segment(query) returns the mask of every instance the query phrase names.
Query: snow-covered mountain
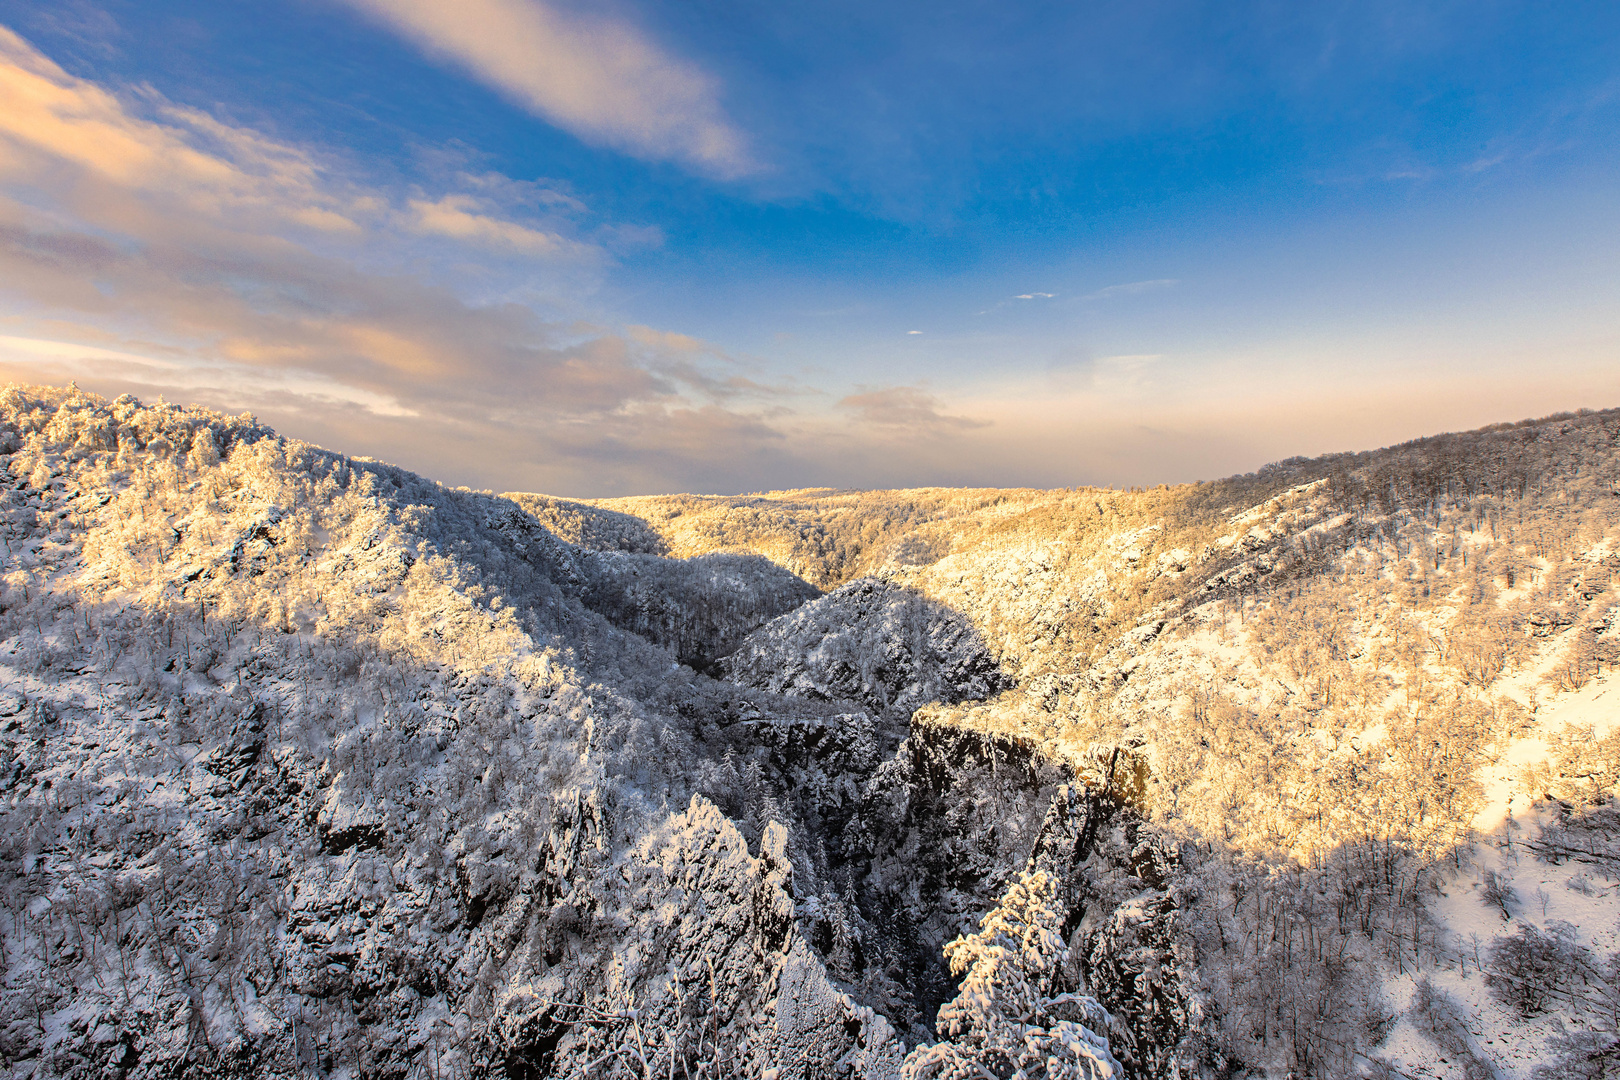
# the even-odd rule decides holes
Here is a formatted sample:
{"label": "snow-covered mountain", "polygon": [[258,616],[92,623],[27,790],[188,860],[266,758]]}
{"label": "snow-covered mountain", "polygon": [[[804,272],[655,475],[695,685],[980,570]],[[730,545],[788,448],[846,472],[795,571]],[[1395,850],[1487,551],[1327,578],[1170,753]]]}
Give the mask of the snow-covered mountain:
{"label": "snow-covered mountain", "polygon": [[4,895],[0,1059],[14,1076],[769,1076],[774,1077],[1615,1076],[1620,1069],[1620,842],[1614,813],[1620,754],[1611,668],[1620,658],[1620,413],[1576,414],[1268,469],[1222,482],[1149,490],[806,492],[585,502],[460,490],[277,436],[248,417],[16,386],[0,394],[5,563],[0,596],[0,874]]}

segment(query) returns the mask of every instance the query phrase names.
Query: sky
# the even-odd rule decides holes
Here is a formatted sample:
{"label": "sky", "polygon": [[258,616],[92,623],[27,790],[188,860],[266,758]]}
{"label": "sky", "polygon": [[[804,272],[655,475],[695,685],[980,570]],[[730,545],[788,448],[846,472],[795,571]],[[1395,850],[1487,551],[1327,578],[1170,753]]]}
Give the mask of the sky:
{"label": "sky", "polygon": [[285,434],[396,463],[447,483],[581,497],[810,487],[1146,485],[1218,478],[1287,457],[1358,449],[1556,411],[1620,406],[1620,4],[1606,3],[1394,2],[889,3],[602,0],[294,0],[262,5],[174,0],[0,0],[0,378],[252,412]]}

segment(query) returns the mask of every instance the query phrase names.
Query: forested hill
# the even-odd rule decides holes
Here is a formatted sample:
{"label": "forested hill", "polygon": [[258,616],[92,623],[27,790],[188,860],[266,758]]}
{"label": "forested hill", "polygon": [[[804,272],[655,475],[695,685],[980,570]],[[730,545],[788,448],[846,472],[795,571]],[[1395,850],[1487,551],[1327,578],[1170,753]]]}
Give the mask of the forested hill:
{"label": "forested hill", "polygon": [[511,494],[540,520],[587,547],[631,551],[659,548],[677,557],[728,551],[761,555],[827,590],[863,575],[879,575],[951,603],[975,621],[1013,664],[1028,674],[1092,671],[1125,636],[1218,599],[1267,596],[1279,588],[1301,588],[1320,573],[1340,574],[1339,557],[1351,550],[1408,554],[1423,546],[1430,567],[1411,561],[1425,599],[1463,568],[1477,581],[1487,562],[1520,609],[1528,600],[1515,568],[1522,562],[1538,582],[1555,585],[1554,563],[1563,564],[1601,537],[1620,502],[1619,410],[1568,414],[1423,439],[1384,450],[1283,461],[1251,474],[1211,482],[1137,490],[930,489],[854,492],[806,490],[731,497],[686,495],[574,502]]}
{"label": "forested hill", "polygon": [[1300,486],[1326,481],[1334,504],[1343,510],[1386,515],[1484,496],[1502,500],[1561,493],[1591,499],[1610,480],[1616,410],[1584,411],[1420,439],[1384,450],[1290,459],[1249,474],[1208,482],[1146,489],[913,489],[894,491],[794,490],[735,496],[677,495],[574,501],[514,493],[510,495],[564,537],[594,548],[689,555],[735,549],[765,555],[823,588],[831,588],[889,565],[925,564],[984,537],[1022,529],[1054,539],[1120,531],[1150,523],[1182,528],[1219,528],[1226,519]]}
{"label": "forested hill", "polygon": [[1584,413],[1273,467],[1231,480],[1150,490],[803,492],[591,502],[469,491],[279,436],[251,418],[46,388],[0,391],[4,566],[0,568],[0,1064],[15,1077],[934,1077],[1613,1076],[1620,1060],[1620,825],[1614,801],[1620,777],[1620,413]]}
{"label": "forested hill", "polygon": [[[1598,965],[1615,950],[1615,907],[1583,908],[1620,875],[1612,853],[1567,873],[1533,860],[1517,906],[1487,927],[1421,899],[1506,885],[1521,863],[1462,855],[1553,804],[1557,814],[1610,805],[1620,773],[1619,701],[1608,689],[1620,648],[1620,410],[1568,414],[1428,438],[1381,450],[1279,462],[1248,476],[1149,490],[785,492],[735,497],[672,496],[600,501],[602,509],[639,516],[677,555],[719,550],[761,553],[826,588],[867,573],[968,617],[1016,686],[989,701],[925,710],[918,717],[1023,738],[1055,757],[1078,760],[1098,744],[1136,746],[1153,765],[1141,799],[1155,821],[1179,835],[1260,860],[1261,876],[1222,884],[1231,906],[1184,913],[1184,927],[1209,962],[1243,953],[1250,987],[1266,987],[1265,964],[1286,964],[1311,992],[1310,1007],[1373,1024],[1313,1041],[1285,1035],[1302,1002],[1222,979],[1220,1012],[1246,1016],[1245,1061],[1277,1055],[1303,1068],[1328,1045],[1373,1045],[1391,1022],[1410,1062],[1434,1064],[1454,1038],[1411,1030],[1427,1022],[1409,1011],[1425,955],[1457,966],[1462,943],[1479,938],[1482,962],[1501,933],[1556,934],[1570,927]],[[1350,910],[1371,953],[1335,929],[1324,955],[1365,960],[1332,976],[1288,950],[1274,958],[1220,929],[1248,901],[1279,919],[1325,918],[1341,929]],[[1520,1015],[1461,976],[1452,990],[1430,985],[1430,1005],[1447,993],[1488,1018],[1480,1039],[1513,1045],[1512,1055],[1478,1053],[1508,1075],[1527,1075],[1556,1010]],[[815,670],[821,642],[847,636],[836,610],[804,639],[804,661],[783,665],[777,639],[770,661],[784,671]],[[1400,975],[1381,998],[1342,974],[1383,966]],[[1272,875],[1279,865],[1311,869],[1286,888]],[[1395,853],[1395,867],[1357,845]],[[1424,912],[1400,937],[1391,928]],[[1225,862],[1200,872],[1228,875]]]}

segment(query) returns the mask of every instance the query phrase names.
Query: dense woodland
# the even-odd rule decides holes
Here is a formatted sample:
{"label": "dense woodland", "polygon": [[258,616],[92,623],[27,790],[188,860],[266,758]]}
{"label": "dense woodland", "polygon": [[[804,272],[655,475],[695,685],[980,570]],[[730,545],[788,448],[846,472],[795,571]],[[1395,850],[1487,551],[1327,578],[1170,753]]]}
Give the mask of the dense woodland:
{"label": "dense woodland", "polygon": [[1620,643],[1620,412],[1569,414],[1353,455],[1283,462],[1246,477],[1151,490],[804,492],[583,502],[467,491],[277,436],[250,417],[18,386],[1,394],[0,937],[0,1060],[14,1075],[773,1076],[1620,1076],[1620,730],[1610,688]]}

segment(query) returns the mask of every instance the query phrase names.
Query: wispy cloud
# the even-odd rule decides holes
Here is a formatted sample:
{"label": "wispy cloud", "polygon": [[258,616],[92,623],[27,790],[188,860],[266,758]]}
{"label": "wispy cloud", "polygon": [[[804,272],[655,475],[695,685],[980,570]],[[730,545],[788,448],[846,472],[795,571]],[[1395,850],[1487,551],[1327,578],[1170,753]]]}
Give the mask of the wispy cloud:
{"label": "wispy cloud", "polygon": [[414,199],[408,201],[407,227],[422,235],[440,236],[481,246],[539,256],[579,258],[597,253],[593,246],[568,239],[553,232],[539,229],[497,216],[483,200],[468,194],[447,194],[436,200]]}
{"label": "wispy cloud", "polygon": [[1469,173],[1477,173],[1487,171],[1507,161],[1511,155],[1504,151],[1479,158],[1462,166],[1462,171]]}
{"label": "wispy cloud", "polygon": [[1161,354],[1125,354],[1098,358],[1092,361],[1091,370],[1093,386],[1100,391],[1113,394],[1127,394],[1143,391],[1151,382],[1151,369],[1162,359]]}
{"label": "wispy cloud", "polygon": [[975,312],[979,316],[991,314],[1019,301],[1030,301],[1050,299],[1055,298],[1056,294],[1048,292],[1032,292],[1024,294],[1020,294],[997,301],[988,308]]}
{"label": "wispy cloud", "polygon": [[1109,286],[1082,296],[1083,300],[1099,300],[1125,296],[1130,296],[1167,289],[1179,284],[1179,279],[1154,279]]}
{"label": "wispy cloud", "polygon": [[711,343],[682,333],[632,324],[624,331],[638,362],[647,369],[682,387],[685,393],[706,399],[712,404],[732,404],[741,401],[769,402],[805,394],[807,389],[790,382],[774,384],[751,377],[757,365],[740,360]]}
{"label": "wispy cloud", "polygon": [[[413,418],[421,415],[390,395],[358,389],[315,373],[293,369],[251,368],[193,358],[174,358],[157,350],[151,355],[68,342],[0,335],[0,365],[26,368],[35,378],[42,374],[58,382],[114,379],[131,387],[208,394],[218,400],[253,406],[270,398],[305,400],[328,406],[352,406],[385,418]],[[220,391],[230,389],[221,399]]]}
{"label": "wispy cloud", "polygon": [[451,59],[531,112],[593,144],[610,146],[643,158],[680,161],[712,175],[731,179],[759,171],[742,135],[725,117],[716,80],[694,65],[667,53],[634,26],[609,16],[566,11],[539,0],[347,0],[436,56]]}
{"label": "wispy cloud", "polygon": [[940,411],[942,403],[934,396],[916,386],[893,386],[880,388],[861,388],[859,392],[841,399],[837,405],[853,412],[858,423],[918,435],[938,435],[988,426],[989,422],[965,416],[946,414]]}
{"label": "wispy cloud", "polygon": [[1085,345],[1071,345],[1058,349],[1048,361],[1046,369],[1048,379],[1054,388],[1068,393],[1089,390],[1114,398],[1134,396],[1152,385],[1152,370],[1162,358],[1162,354],[1126,354],[1097,356]]}

